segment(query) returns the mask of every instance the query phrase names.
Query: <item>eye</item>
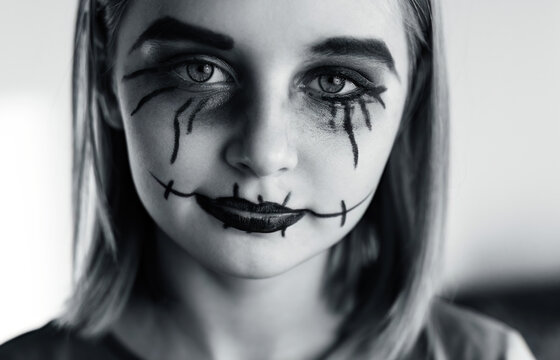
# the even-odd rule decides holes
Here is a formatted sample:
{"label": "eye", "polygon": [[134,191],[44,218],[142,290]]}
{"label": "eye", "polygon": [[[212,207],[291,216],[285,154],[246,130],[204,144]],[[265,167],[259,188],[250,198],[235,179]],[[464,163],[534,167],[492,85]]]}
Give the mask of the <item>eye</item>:
{"label": "eye", "polygon": [[210,62],[200,61],[192,61],[180,64],[173,69],[174,73],[182,79],[188,82],[193,83],[217,84],[231,82],[233,79],[231,75],[225,70]]}
{"label": "eye", "polygon": [[349,94],[353,92],[358,89],[357,85],[350,80],[344,77],[339,75],[326,74],[314,77],[306,86],[316,91],[321,91],[328,94],[345,95]]}

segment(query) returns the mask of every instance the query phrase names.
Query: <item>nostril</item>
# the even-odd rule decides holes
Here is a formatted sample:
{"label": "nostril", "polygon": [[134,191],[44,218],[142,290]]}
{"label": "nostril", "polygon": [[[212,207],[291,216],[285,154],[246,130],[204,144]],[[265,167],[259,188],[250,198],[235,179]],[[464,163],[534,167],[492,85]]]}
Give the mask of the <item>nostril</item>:
{"label": "nostril", "polygon": [[237,164],[237,168],[242,172],[247,174],[251,174],[256,175],[255,172],[252,167],[245,162],[238,162]]}
{"label": "nostril", "polygon": [[239,167],[243,170],[251,170],[250,166],[246,165],[248,164],[243,163],[239,163]]}

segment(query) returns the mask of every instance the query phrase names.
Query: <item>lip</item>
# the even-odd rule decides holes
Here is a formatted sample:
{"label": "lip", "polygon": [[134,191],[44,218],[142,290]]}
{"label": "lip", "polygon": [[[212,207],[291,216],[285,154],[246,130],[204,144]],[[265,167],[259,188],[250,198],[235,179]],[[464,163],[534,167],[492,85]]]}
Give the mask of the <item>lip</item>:
{"label": "lip", "polygon": [[264,202],[257,204],[244,199],[232,197],[225,197],[213,199],[200,195],[196,195],[197,202],[202,209],[229,227],[248,232],[269,233],[283,230],[299,221],[305,214],[305,212],[291,209],[276,203],[270,202]]}

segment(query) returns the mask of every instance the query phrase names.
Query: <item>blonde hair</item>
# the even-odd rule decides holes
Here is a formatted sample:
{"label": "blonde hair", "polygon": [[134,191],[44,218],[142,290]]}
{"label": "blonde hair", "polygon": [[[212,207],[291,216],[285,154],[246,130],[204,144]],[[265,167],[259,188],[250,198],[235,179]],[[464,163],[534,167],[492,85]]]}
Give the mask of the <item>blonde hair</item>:
{"label": "blonde hair", "polygon": [[[436,0],[400,0],[399,5],[407,35],[411,64],[409,92],[398,136],[373,200],[365,215],[347,237],[331,249],[325,292],[329,305],[346,314],[338,341],[324,354],[324,358],[360,358],[369,354],[384,359],[399,359],[409,353],[425,325],[434,291],[434,280],[440,257],[447,177],[448,131],[447,93],[440,16]],[[75,287],[65,312],[59,319],[60,324],[72,327],[87,335],[101,335],[119,317],[132,294],[148,281],[142,271],[150,243],[152,221],[139,201],[132,182],[123,134],[109,126],[110,117],[119,116],[117,102],[111,86],[111,67],[116,35],[121,19],[126,11],[128,0],[80,0],[76,26],[73,83],[73,122],[74,144],[73,178]]]}

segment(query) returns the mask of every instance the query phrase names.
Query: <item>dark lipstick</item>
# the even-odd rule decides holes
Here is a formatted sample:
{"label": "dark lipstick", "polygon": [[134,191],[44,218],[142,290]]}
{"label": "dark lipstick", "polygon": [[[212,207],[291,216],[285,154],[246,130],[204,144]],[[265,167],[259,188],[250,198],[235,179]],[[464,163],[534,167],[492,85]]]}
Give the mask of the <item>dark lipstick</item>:
{"label": "dark lipstick", "polygon": [[226,197],[211,199],[205,196],[196,194],[196,201],[202,209],[222,222],[227,226],[235,228],[239,230],[250,232],[267,233],[284,230],[299,221],[306,213],[300,210],[293,210],[289,208],[273,202],[264,201],[257,204],[242,198]]}

